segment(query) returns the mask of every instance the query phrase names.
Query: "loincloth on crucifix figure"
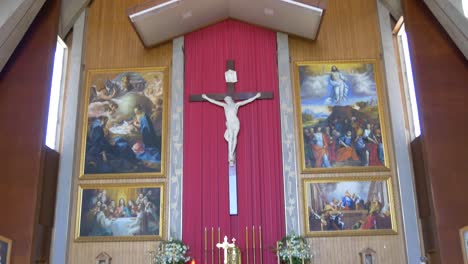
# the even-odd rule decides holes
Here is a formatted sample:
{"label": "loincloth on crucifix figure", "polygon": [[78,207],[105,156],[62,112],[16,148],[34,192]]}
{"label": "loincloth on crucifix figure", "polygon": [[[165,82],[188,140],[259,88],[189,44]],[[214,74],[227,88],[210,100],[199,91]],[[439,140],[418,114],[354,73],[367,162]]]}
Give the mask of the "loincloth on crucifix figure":
{"label": "loincloth on crucifix figure", "polygon": [[229,95],[224,98],[225,103],[215,100],[209,97],[205,94],[202,94],[202,98],[213,104],[223,107],[224,109],[226,120],[226,130],[224,134],[224,138],[228,143],[228,154],[229,162],[230,166],[234,165],[235,161],[235,153],[237,142],[237,136],[239,132],[240,128],[240,122],[237,116],[238,109],[242,106],[252,102],[261,96],[261,93],[257,93],[256,95],[250,98],[243,101],[235,102]]}

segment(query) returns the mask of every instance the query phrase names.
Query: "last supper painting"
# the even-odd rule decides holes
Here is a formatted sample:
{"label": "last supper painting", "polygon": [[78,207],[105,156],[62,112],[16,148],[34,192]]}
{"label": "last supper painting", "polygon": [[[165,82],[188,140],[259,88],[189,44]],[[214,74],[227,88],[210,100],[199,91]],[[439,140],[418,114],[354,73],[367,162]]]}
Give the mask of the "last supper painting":
{"label": "last supper painting", "polygon": [[325,171],[333,171],[344,172],[351,171],[388,170],[388,164],[386,151],[385,126],[381,109],[381,103],[377,64],[372,61],[359,61],[355,62],[305,62],[297,64],[297,105],[301,107],[297,118],[300,125],[302,172]]}
{"label": "last supper painting", "polygon": [[165,83],[166,79],[165,68],[142,68],[138,69],[90,70],[87,77],[87,95],[85,103],[86,115],[84,121],[82,160],[82,173],[85,177],[100,178],[151,176],[162,176],[164,172],[164,156],[165,102]]}
{"label": "last supper painting", "polygon": [[362,235],[375,235],[396,234],[396,224],[392,189],[391,178],[383,176],[370,177],[366,176],[350,176],[352,177],[340,178],[303,179],[304,197],[304,204],[305,216],[306,234],[309,236],[339,236]]}
{"label": "last supper painting", "polygon": [[80,195],[79,200],[80,204],[77,214],[77,222],[76,237],[77,241],[112,241],[135,240],[155,240],[163,238],[162,229],[164,216],[163,203],[163,184],[145,184],[143,185],[118,185],[96,186],[86,185],[80,186]]}

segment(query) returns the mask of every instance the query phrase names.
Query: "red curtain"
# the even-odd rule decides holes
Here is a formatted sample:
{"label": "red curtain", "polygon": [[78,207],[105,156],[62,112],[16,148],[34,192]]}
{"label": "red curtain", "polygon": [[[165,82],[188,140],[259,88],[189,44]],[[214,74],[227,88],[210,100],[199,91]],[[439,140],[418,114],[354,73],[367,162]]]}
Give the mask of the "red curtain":
{"label": "red curtain", "polygon": [[[252,238],[254,225],[256,240],[256,261],[260,264],[259,227],[262,228],[263,263],[275,263],[275,256],[272,250],[277,240],[281,239],[285,232],[284,221],[284,211],[279,102],[276,45],[276,33],[271,31],[237,21],[228,20],[185,36],[184,150],[183,239],[191,248],[191,254],[198,263],[205,263],[205,239],[207,250],[207,263],[211,263],[211,252],[218,240],[218,226],[221,231],[221,239],[226,235],[230,238],[235,237],[241,249],[244,263],[246,263],[246,227],[248,227],[249,258],[252,263],[254,256]],[[224,75],[227,59],[234,59],[238,78],[235,88],[237,92],[271,91],[275,95],[273,100],[258,100],[239,109],[238,115],[241,126],[238,136],[237,153],[238,216],[229,216],[228,185],[228,155],[227,144],[223,137],[226,128],[224,110],[207,102],[189,102],[189,95],[205,93],[226,93],[226,85]],[[213,258],[217,264],[218,254],[216,250]]]}

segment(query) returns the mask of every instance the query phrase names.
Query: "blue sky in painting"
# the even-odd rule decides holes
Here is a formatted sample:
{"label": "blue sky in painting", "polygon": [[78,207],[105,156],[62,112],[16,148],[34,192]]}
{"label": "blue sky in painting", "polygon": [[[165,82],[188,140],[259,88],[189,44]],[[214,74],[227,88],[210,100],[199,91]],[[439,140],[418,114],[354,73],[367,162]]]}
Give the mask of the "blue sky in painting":
{"label": "blue sky in painting", "polygon": [[[332,102],[331,98],[333,94],[333,90],[330,84],[330,71],[326,72],[322,71],[318,72],[315,71],[317,67],[313,68],[306,65],[299,67],[299,75],[302,112],[311,114],[316,118],[323,118],[330,114],[328,106],[333,106],[338,104]],[[345,69],[341,70],[339,69],[349,89],[346,101],[340,103],[337,105],[348,105],[352,106],[356,103],[362,101],[377,104],[377,100],[376,85],[374,73],[374,68],[373,64],[356,64],[356,67],[349,66]],[[330,65],[323,66],[323,69],[330,69]]]}

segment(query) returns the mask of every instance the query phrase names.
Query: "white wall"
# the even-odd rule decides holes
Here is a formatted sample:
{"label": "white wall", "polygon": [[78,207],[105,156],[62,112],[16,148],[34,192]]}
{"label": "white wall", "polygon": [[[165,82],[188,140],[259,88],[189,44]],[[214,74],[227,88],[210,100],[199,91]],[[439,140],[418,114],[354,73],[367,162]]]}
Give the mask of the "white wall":
{"label": "white wall", "polygon": [[12,14],[20,5],[22,3],[27,1],[25,0],[2,0],[0,3],[0,25],[3,25],[6,21]]}
{"label": "white wall", "polygon": [[[89,4],[90,0],[62,0],[61,9],[61,13],[59,33],[60,37],[64,38],[65,36],[70,30],[86,6]],[[10,0],[13,1],[15,0]]]}

